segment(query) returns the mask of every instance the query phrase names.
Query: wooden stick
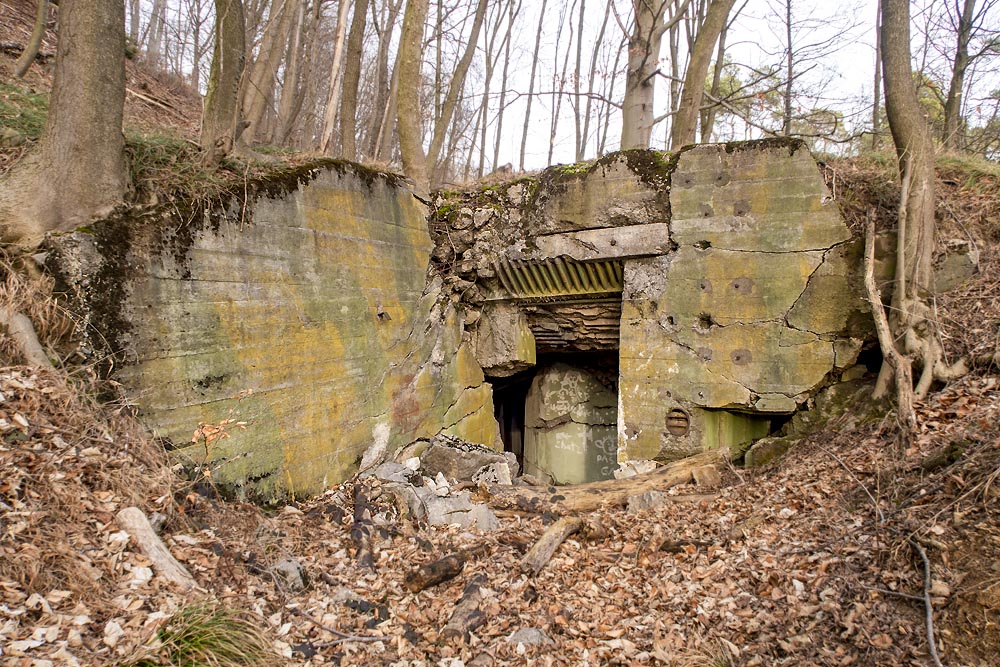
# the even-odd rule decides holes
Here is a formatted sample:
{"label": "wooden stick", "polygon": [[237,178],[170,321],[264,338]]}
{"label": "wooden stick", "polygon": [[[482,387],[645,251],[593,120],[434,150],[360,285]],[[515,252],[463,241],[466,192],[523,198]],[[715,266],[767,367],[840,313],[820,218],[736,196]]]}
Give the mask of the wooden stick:
{"label": "wooden stick", "polygon": [[405,585],[410,592],[416,593],[454,578],[462,572],[468,558],[459,553],[452,553],[415,569],[406,576]]}
{"label": "wooden stick", "polygon": [[570,535],[578,531],[584,524],[583,520],[577,517],[561,517],[546,530],[541,537],[521,560],[521,569],[532,576],[536,576],[550,559],[560,544]]}
{"label": "wooden stick", "polygon": [[441,637],[446,640],[453,640],[468,641],[470,634],[485,622],[486,617],[480,608],[480,602],[482,598],[481,589],[487,582],[485,575],[477,575],[467,585],[449,620],[441,632]]}
{"label": "wooden stick", "polygon": [[196,582],[184,566],[176,560],[156,534],[144,513],[136,507],[128,507],[121,510],[117,515],[117,521],[120,527],[130,535],[142,552],[152,563],[154,570],[170,581],[177,584],[186,591],[196,587]]}
{"label": "wooden stick", "polygon": [[930,593],[931,585],[931,566],[925,550],[913,539],[909,537],[908,541],[913,549],[918,553],[922,560],[924,568],[924,590],[923,599],[925,607],[925,623],[929,649],[931,657],[936,667],[943,667],[937,652],[934,634],[933,615],[933,606]]}
{"label": "wooden stick", "polygon": [[896,386],[898,415],[904,435],[908,438],[915,429],[917,424],[916,414],[913,405],[913,394],[912,371],[910,359],[900,354],[893,337],[884,308],[880,291],[875,283],[874,272],[875,228],[874,220],[869,212],[866,222],[864,263],[865,269],[865,286],[883,356],[893,369]]}
{"label": "wooden stick", "polygon": [[564,487],[527,486],[521,487],[494,486],[489,488],[488,505],[495,507],[533,513],[552,511],[563,513],[578,513],[594,511],[602,506],[626,506],[628,497],[652,490],[664,490],[692,481],[692,469],[724,460],[729,452],[724,448],[705,452],[675,462],[651,472],[619,480],[615,479]]}

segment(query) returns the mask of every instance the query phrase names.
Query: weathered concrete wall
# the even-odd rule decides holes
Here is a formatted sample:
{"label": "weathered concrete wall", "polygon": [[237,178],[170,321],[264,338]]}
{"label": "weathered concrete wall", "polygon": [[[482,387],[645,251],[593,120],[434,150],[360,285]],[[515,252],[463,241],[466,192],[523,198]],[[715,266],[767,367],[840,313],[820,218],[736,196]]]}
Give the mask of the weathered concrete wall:
{"label": "weathered concrete wall", "polygon": [[[725,146],[708,146],[682,152],[670,185],[671,237],[678,247],[669,254],[627,262],[622,311],[620,433],[623,458],[680,457],[700,450],[707,440],[737,448],[761,435],[752,424],[731,416],[726,424],[704,409],[737,410],[761,415],[791,413],[825,382],[830,373],[853,364],[861,346],[867,309],[857,282],[859,263],[849,233],[808,152],[781,146],[729,151]],[[690,431],[676,434],[664,426],[671,410],[682,410],[690,416]]]}
{"label": "weathered concrete wall", "polygon": [[541,369],[533,381],[526,400],[524,455],[524,472],[543,478],[549,475],[556,484],[571,484],[610,479],[618,465],[617,420],[617,399],[614,389],[601,382],[592,372],[560,363]]}
{"label": "weathered concrete wall", "polygon": [[[425,286],[430,243],[423,206],[394,179],[342,165],[315,171],[306,183],[283,195],[259,200],[247,211],[212,220],[115,221],[56,239],[61,269],[90,310],[92,322],[119,354],[121,364],[115,373],[157,434],[171,440],[192,463],[209,463],[214,481],[260,495],[316,493],[354,473],[363,452],[371,446],[393,448],[443,432],[494,447],[498,439],[490,388],[462,335],[463,324],[450,301],[441,297],[439,280]],[[229,436],[210,445],[189,443],[199,423],[218,424],[227,418],[246,423],[245,430],[230,425]]]}
{"label": "weathered concrete wall", "polygon": [[[476,345],[484,369],[522,369],[542,353],[618,350],[618,456],[621,460],[682,457],[708,446],[729,446],[738,451],[767,433],[771,416],[790,414],[855,360],[872,328],[860,278],[861,246],[846,227],[811,155],[800,142],[768,141],[692,148],[675,155],[629,150],[585,164],[551,168],[533,179],[487,189],[460,202],[447,201],[437,213],[435,261],[447,284],[460,295],[474,339],[483,341],[478,329],[496,330],[498,312],[520,332],[519,345]],[[535,339],[536,355],[524,346]]]}

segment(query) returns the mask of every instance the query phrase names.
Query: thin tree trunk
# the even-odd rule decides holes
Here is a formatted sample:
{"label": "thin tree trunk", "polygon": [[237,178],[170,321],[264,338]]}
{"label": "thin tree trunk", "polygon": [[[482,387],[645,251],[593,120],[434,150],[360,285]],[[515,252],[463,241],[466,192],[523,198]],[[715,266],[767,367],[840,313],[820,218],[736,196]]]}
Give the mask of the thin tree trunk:
{"label": "thin tree trunk", "polygon": [[231,151],[237,140],[241,126],[239,86],[242,78],[245,47],[245,24],[241,0],[215,0],[216,18],[213,55],[209,80],[204,105],[200,142],[207,163],[216,164]]}
{"label": "thin tree trunk", "polygon": [[625,97],[623,101],[621,149],[649,147],[654,118],[654,100],[655,78],[658,70],[657,65],[663,35],[682,19],[691,0],[683,0],[669,20],[664,17],[669,0],[633,0],[634,16],[634,25],[629,44]]}
{"label": "thin tree trunk", "polygon": [[882,73],[881,38],[881,5],[878,6],[876,16],[875,67],[873,91],[872,130],[872,150],[877,151],[880,146],[880,116]]}
{"label": "thin tree trunk", "polygon": [[965,74],[970,62],[969,53],[969,44],[971,39],[973,16],[976,0],[965,0],[958,18],[957,42],[949,89],[944,106],[944,119],[943,142],[946,147],[952,149],[961,149],[961,111]]}
{"label": "thin tree trunk", "polygon": [[[725,67],[725,60],[726,42],[728,31],[729,21],[720,32],[716,54],[716,59],[713,69],[713,75],[710,93],[712,99],[719,99],[722,75]],[[701,143],[709,143],[711,139],[718,107],[715,103],[711,105],[701,113]]]}
{"label": "thin tree trunk", "polygon": [[393,31],[402,7],[403,0],[387,0],[382,6],[384,22],[380,29],[378,22],[374,22],[379,38],[379,43],[376,61],[376,86],[377,96],[373,106],[375,111],[371,115],[369,130],[370,144],[368,154],[379,159],[383,156],[383,145],[390,143],[384,139],[386,128],[395,116],[394,92],[398,78],[395,67],[390,77],[389,66],[389,50]]}
{"label": "thin tree trunk", "polygon": [[25,75],[36,57],[48,23],[49,7],[49,0],[39,0],[38,5],[35,22],[29,40],[15,65],[15,76],[20,79]]}
{"label": "thin tree trunk", "polygon": [[542,33],[542,28],[545,22],[545,13],[547,0],[542,1],[531,64],[531,69],[529,81],[529,87],[519,155],[519,171],[524,171],[526,147],[531,114],[531,109],[534,95],[536,71],[539,58],[540,45]]}
{"label": "thin tree trunk", "polygon": [[399,136],[399,144],[404,173],[413,180],[418,192],[427,193],[430,184],[427,162],[422,143],[420,104],[419,93],[422,63],[423,32],[428,10],[428,0],[408,0],[400,38],[396,69],[399,73],[397,99],[397,129]]}
{"label": "thin tree trunk", "polygon": [[583,144],[585,140],[583,136],[583,123],[580,111],[581,101],[580,97],[582,73],[582,48],[584,29],[584,17],[586,0],[580,0],[577,31],[579,36],[577,40],[573,85],[574,95],[573,99],[575,140],[575,162],[583,161]]}
{"label": "thin tree trunk", "polygon": [[678,109],[673,120],[670,145],[672,150],[678,150],[682,145],[695,142],[696,127],[703,96],[706,77],[713,50],[727,21],[735,0],[712,0],[704,20],[696,36],[691,52]]}
{"label": "thin tree trunk", "polygon": [[500,95],[498,103],[497,122],[494,138],[494,144],[493,161],[494,169],[498,168],[500,147],[502,138],[503,120],[505,111],[510,57],[510,49],[513,38],[513,31],[514,21],[521,8],[521,4],[519,0],[515,8],[513,1],[508,4],[508,19],[507,34],[504,41],[504,58],[501,76],[501,84]]}
{"label": "thin tree trunk", "polygon": [[[569,59],[573,44],[574,34],[572,23],[570,23],[570,41],[565,52],[562,68],[558,78],[558,85],[554,80],[552,93],[553,101],[553,111],[550,123],[550,131],[547,164],[552,164],[558,125],[560,117],[563,87],[565,86]],[[555,56],[558,57],[561,29],[557,36],[555,48]],[[575,0],[568,13],[572,14],[575,4]]]}
{"label": "thin tree trunk", "polygon": [[[485,78],[483,84],[483,95],[481,107],[482,119],[480,126],[481,133],[479,142],[480,156],[477,173],[478,178],[482,178],[484,171],[487,141],[486,137],[488,126],[489,102],[491,82],[495,66],[494,49],[499,32],[504,5],[499,5],[495,23],[492,33],[488,37],[485,52]],[[507,0],[508,3],[513,0]]]}
{"label": "thin tree trunk", "polygon": [[276,75],[282,59],[291,12],[287,11],[288,0],[274,0],[271,6],[271,12],[262,39],[258,56],[251,69],[243,96],[246,122],[248,129],[244,136],[248,145],[257,137],[263,136],[262,125],[266,109],[272,98]]}
{"label": "thin tree trunk", "polygon": [[140,37],[140,7],[139,0],[128,0],[129,6],[129,30],[128,37],[133,46],[138,45]]}
{"label": "thin tree trunk", "polygon": [[364,38],[369,0],[356,0],[346,48],[346,58],[343,78],[340,117],[342,155],[349,160],[357,160],[357,116],[358,94],[364,45]]}
{"label": "thin tree trunk", "polygon": [[442,104],[440,117],[435,122],[430,149],[427,156],[428,162],[432,171],[436,171],[440,153],[446,137],[447,131],[463,91],[467,72],[475,52],[475,47],[485,16],[488,3],[487,0],[478,0],[472,27],[467,46],[455,68],[448,87],[448,91]]}
{"label": "thin tree trunk", "polygon": [[306,6],[306,0],[292,0],[295,4],[294,20],[291,26],[291,32],[287,47],[288,51],[285,58],[285,69],[279,101],[274,138],[275,143],[285,144],[290,134],[294,120],[296,101],[300,96],[300,66]]}
{"label": "thin tree trunk", "polygon": [[[611,72],[611,77],[605,89],[604,96],[605,100],[611,100],[614,95],[615,87],[622,53],[625,49],[626,41],[623,37],[623,40],[616,52],[614,63]],[[605,118],[603,128],[600,133],[600,138],[598,142],[597,151],[597,155],[603,155],[607,144],[607,138],[611,122],[612,105],[609,101],[605,101],[603,105]]]}
{"label": "thin tree trunk", "polygon": [[791,10],[792,0],[785,0],[785,7],[786,13],[785,17],[786,39],[787,50],[786,55],[786,82],[784,87],[783,98],[784,105],[783,110],[783,136],[791,136],[792,130],[792,98],[793,76],[793,50],[792,19]]}
{"label": "thin tree trunk", "polygon": [[146,61],[154,68],[160,67],[160,62],[164,24],[165,0],[154,0],[150,17],[150,21],[147,31],[148,38],[146,52]]}
{"label": "thin tree trunk", "polygon": [[330,151],[334,132],[336,125],[336,119],[340,104],[341,78],[341,71],[348,19],[348,11],[350,7],[350,0],[339,0],[337,26],[332,65],[330,75],[330,88],[324,118],[324,122],[320,145],[320,151],[325,154]]}
{"label": "thin tree trunk", "polygon": [[582,129],[583,140],[583,144],[577,161],[583,160],[586,152],[586,146],[589,141],[590,132],[591,116],[593,105],[593,100],[594,86],[598,68],[598,57],[600,49],[604,42],[604,37],[610,16],[610,3],[606,3],[604,16],[592,53],[588,78],[588,93],[585,106],[583,130]]}

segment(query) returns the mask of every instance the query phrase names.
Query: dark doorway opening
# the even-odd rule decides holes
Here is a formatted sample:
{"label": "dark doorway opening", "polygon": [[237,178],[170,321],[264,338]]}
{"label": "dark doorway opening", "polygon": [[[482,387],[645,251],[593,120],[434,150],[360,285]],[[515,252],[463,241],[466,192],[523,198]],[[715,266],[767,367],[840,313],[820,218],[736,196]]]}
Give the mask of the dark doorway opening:
{"label": "dark doorway opening", "polygon": [[497,421],[505,451],[514,453],[522,470],[524,465],[524,452],[526,405],[526,400],[533,381],[539,370],[558,362],[585,369],[592,373],[608,388],[617,393],[618,371],[618,350],[603,350],[594,352],[565,352],[540,354],[535,367],[508,377],[485,377],[492,387],[494,406],[494,416]]}
{"label": "dark doorway opening", "polygon": [[525,400],[537,368],[533,368],[508,377],[487,377],[486,379],[492,386],[494,406],[494,416],[497,421],[505,451],[512,452],[516,455],[519,466],[523,467],[523,453],[525,414]]}

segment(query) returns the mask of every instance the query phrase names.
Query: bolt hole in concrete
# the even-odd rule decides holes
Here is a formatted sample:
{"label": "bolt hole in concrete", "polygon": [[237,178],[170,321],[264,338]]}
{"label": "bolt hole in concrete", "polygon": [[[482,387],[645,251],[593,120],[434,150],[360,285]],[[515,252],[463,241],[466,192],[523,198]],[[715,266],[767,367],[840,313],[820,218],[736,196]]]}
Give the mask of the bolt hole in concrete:
{"label": "bolt hole in concrete", "polygon": [[617,440],[618,366],[617,350],[591,353],[542,354],[535,369],[507,378],[487,378],[493,385],[495,414],[499,423],[505,450],[516,453],[524,473],[544,482],[559,484],[576,484],[612,478],[617,465],[618,444]]}
{"label": "bolt hole in concrete", "polygon": [[706,331],[712,328],[716,324],[709,313],[701,313],[698,318],[696,322],[696,328],[701,330]]}

